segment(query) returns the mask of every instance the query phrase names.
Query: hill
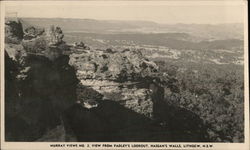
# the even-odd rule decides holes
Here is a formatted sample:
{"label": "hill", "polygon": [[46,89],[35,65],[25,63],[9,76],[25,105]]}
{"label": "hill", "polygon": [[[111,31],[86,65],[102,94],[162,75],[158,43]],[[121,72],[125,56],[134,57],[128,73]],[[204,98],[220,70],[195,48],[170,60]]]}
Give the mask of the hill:
{"label": "hill", "polygon": [[216,25],[206,24],[160,24],[150,21],[123,21],[105,20],[83,19],[56,18],[22,18],[23,24],[31,24],[36,26],[47,27],[50,25],[60,26],[65,33],[70,32],[79,32],[102,33],[187,33],[198,38],[201,40],[212,40],[233,39],[243,39],[243,24],[238,23],[224,24],[214,24]]}

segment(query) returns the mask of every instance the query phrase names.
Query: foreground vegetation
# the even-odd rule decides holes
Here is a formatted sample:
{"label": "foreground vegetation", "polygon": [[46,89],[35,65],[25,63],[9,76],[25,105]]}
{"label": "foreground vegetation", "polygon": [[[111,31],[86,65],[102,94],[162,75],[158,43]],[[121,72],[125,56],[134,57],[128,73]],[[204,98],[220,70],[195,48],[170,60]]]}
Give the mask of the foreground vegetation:
{"label": "foreground vegetation", "polygon": [[171,78],[175,79],[173,85],[180,89],[176,91],[172,91],[167,88],[165,90],[165,99],[168,104],[173,106],[180,107],[184,108],[193,112],[201,117],[207,127],[208,136],[211,141],[224,142],[244,142],[244,93],[243,70],[243,66],[235,65],[229,65],[195,64],[197,65],[190,64],[186,64],[175,62],[166,62],[160,61],[156,63],[160,66],[160,71],[168,74]]}

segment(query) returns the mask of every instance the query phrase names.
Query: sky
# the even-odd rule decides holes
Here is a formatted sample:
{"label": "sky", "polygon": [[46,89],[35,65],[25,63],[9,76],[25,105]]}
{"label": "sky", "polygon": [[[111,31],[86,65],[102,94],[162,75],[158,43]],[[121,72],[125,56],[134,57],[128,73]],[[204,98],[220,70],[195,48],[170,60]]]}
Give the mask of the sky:
{"label": "sky", "polygon": [[240,23],[244,22],[244,4],[248,4],[241,1],[222,2],[224,1],[217,2],[215,1],[210,2],[206,1],[200,2],[195,1],[183,2],[179,1],[175,2],[171,1],[158,1],[154,2],[150,1],[135,1],[137,2],[129,1],[117,1],[113,2],[109,1],[104,2],[100,1],[88,1],[68,2],[64,1],[56,2],[42,1],[44,2],[5,2],[5,11],[7,15],[11,12],[17,12],[19,17],[51,18],[79,18],[105,20],[144,20],[153,21],[159,23],[167,24],[184,23],[190,24],[194,23],[203,24],[236,23]]}

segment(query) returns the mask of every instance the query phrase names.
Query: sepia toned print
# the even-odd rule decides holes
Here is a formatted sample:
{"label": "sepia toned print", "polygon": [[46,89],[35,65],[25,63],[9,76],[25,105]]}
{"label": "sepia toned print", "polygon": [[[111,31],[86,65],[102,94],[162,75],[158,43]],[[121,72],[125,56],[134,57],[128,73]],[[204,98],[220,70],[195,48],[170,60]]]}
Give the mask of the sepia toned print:
{"label": "sepia toned print", "polygon": [[[174,148],[168,146],[147,145],[147,142],[153,143],[157,142],[162,144],[175,143],[175,148],[188,148],[190,146],[178,145],[179,142],[190,143],[207,143],[194,148],[216,148],[216,144],[239,144],[243,149],[247,149],[249,137],[248,131],[248,105],[247,69],[246,10],[246,3],[242,1],[228,2],[191,2],[186,3],[174,2],[135,2],[127,1],[109,2],[97,1],[93,2],[85,1],[74,1],[70,3],[61,1],[44,3],[40,2],[12,2],[0,3],[4,13],[1,22],[3,26],[2,31],[4,46],[1,54],[4,60],[1,64],[4,68],[2,89],[4,89],[1,105],[3,109],[1,122],[4,127],[1,142],[22,143],[27,142],[45,144],[49,142],[57,142],[53,145],[46,144],[49,148],[60,147],[59,142],[105,142],[102,148],[108,148],[109,142],[121,143],[126,142],[132,143],[137,142],[142,143],[135,148]],[[118,148],[131,148],[132,145],[122,145]],[[77,147],[83,149],[86,145]]]}

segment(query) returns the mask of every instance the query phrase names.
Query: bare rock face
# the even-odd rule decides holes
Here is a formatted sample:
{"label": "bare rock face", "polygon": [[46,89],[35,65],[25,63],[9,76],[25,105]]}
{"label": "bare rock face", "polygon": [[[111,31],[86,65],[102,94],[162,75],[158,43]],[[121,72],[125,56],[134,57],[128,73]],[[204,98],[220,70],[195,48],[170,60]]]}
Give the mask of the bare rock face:
{"label": "bare rock face", "polygon": [[81,101],[87,100],[86,93],[88,93],[87,87],[99,92],[102,96],[103,94],[102,100],[111,100],[115,101],[128,108],[140,114],[142,114],[148,117],[152,117],[153,107],[153,93],[150,88],[150,84],[154,84],[149,80],[147,82],[146,78],[150,76],[156,72],[158,68],[155,63],[151,62],[144,58],[142,54],[138,51],[128,50],[119,52],[115,52],[95,50],[88,50],[79,54],[75,53],[70,55],[70,59],[69,64],[75,67],[77,71],[77,78],[82,81],[78,87],[78,100]]}

